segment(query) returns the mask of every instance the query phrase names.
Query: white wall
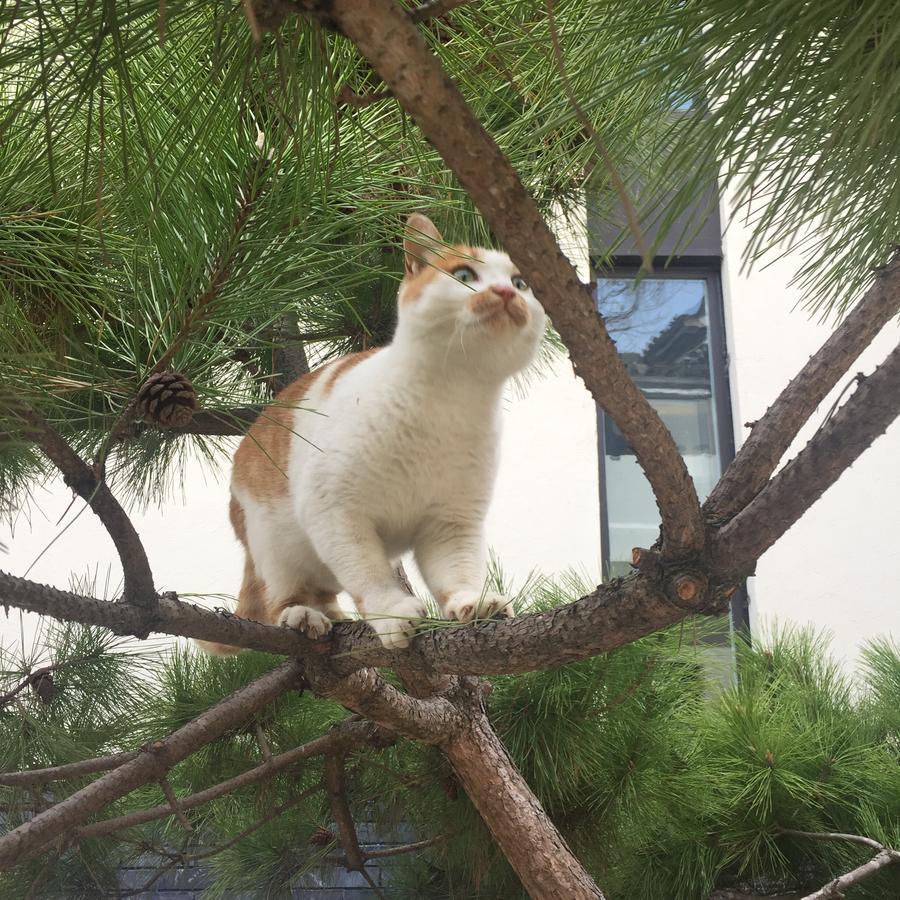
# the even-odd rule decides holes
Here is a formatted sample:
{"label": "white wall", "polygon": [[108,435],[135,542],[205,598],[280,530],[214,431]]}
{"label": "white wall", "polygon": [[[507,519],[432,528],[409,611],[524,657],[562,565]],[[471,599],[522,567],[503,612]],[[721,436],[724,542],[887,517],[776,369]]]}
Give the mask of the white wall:
{"label": "white wall", "polygon": [[[865,641],[888,633],[900,641],[900,480],[897,463],[900,458],[900,420],[895,422],[759,562],[756,577],[749,580],[751,626],[757,634],[776,621],[825,628],[833,634],[835,654],[852,664]],[[797,263],[790,256],[742,275],[740,255],[749,235],[743,219],[737,218],[728,226],[724,239],[723,281],[736,444],[748,434],[742,423],[757,420],[785,385],[834,329],[835,322],[821,323],[799,306],[800,292],[788,286]],[[811,437],[849,379],[858,371],[869,373],[900,341],[900,329],[896,320],[888,325],[821,406],[790,449],[787,459],[793,457]]]}

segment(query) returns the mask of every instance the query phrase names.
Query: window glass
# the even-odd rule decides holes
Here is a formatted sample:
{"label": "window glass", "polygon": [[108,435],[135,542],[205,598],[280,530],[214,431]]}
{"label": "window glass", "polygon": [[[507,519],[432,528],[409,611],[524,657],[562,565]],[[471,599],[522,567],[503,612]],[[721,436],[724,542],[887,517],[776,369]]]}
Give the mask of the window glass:
{"label": "window glass", "polygon": [[[604,276],[597,279],[597,299],[609,331],[630,374],[671,431],[696,486],[701,502],[722,474],[710,350],[707,279],[703,277],[630,278]],[[626,440],[610,418],[603,415],[604,475],[609,545],[607,551],[610,576],[628,572],[634,546],[649,547],[658,537],[659,516],[652,491]]]}

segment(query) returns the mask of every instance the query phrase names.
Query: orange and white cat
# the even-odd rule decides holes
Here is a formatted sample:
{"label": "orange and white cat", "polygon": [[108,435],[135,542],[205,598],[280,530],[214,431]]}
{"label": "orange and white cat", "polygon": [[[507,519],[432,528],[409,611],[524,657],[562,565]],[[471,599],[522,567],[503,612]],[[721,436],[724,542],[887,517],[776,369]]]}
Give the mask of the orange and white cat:
{"label": "orange and white cat", "polygon": [[[249,430],[236,452],[231,487],[230,519],[247,555],[236,615],[258,621],[295,627],[314,639],[330,631],[332,621],[343,617],[335,595],[345,589],[386,647],[406,647],[425,608],[399,584],[392,562],[409,549],[445,618],[460,620],[512,614],[507,598],[485,590],[486,564],[484,522],[495,479],[502,393],[506,380],[532,362],[545,328],[545,313],[505,252],[446,245],[430,219],[418,214],[409,217],[404,241],[405,276],[399,288],[397,329],[389,346],[344,357],[307,374],[283,390]],[[211,653],[237,653],[236,647],[200,642]]]}

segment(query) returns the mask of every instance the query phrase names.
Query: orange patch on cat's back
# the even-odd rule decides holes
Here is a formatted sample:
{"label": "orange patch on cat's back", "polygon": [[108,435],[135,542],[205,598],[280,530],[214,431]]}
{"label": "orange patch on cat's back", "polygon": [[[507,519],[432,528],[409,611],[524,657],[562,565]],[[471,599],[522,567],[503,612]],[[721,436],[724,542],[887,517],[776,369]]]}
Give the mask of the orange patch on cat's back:
{"label": "orange patch on cat's back", "polygon": [[229,506],[229,518],[234,532],[239,540],[245,547],[247,546],[246,523],[244,510],[236,498],[231,496]]}
{"label": "orange patch on cat's back", "polygon": [[417,300],[423,288],[441,273],[449,273],[460,267],[470,265],[474,261],[480,261],[481,257],[477,248],[461,245],[457,245],[444,251],[442,256],[432,255],[427,262],[414,276],[405,278],[402,284],[399,299],[400,304],[412,303]]}
{"label": "orange patch on cat's back", "polygon": [[376,353],[383,348],[377,347],[348,355],[337,360],[326,367],[328,371],[328,377],[323,387],[323,392],[326,397],[332,391],[336,383],[342,376],[362,362]]}
{"label": "orange patch on cat's back", "polygon": [[[324,366],[302,376],[284,388],[254,422],[239,445],[234,457],[233,483],[252,494],[254,498],[263,502],[277,500],[288,493],[287,468],[291,441],[294,431],[294,412],[301,402],[309,396],[314,383],[330,366]],[[240,538],[243,524],[243,512],[238,505],[239,514],[233,507],[231,513],[233,527]]]}

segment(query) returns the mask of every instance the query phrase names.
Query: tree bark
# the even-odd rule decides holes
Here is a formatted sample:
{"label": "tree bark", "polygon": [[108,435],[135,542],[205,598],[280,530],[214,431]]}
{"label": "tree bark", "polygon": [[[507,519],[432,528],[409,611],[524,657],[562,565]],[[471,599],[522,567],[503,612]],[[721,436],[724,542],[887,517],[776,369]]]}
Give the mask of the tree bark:
{"label": "tree bark", "polygon": [[483,711],[473,709],[465,726],[440,746],[449,760],[468,794],[504,855],[514,869],[532,900],[603,900],[604,896],[572,852],[514,765]]}
{"label": "tree bark", "polygon": [[817,432],[802,451],[772,479],[758,496],[717,533],[712,546],[713,565],[719,570],[747,574],[758,558],[784,534],[897,417],[900,406],[900,346],[897,346],[872,375],[864,379],[851,397]]}
{"label": "tree bark", "polygon": [[[362,668],[387,666],[421,673],[471,675],[516,674],[544,669],[584,659],[614,649],[685,618],[691,611],[689,604],[676,605],[642,572],[598,586],[593,592],[572,603],[548,611],[460,626],[445,622],[416,636],[408,650],[387,650],[369,627],[361,622],[336,623],[329,637],[314,642],[299,632],[206,610],[167,594],[160,596],[154,630],[162,633],[216,641],[236,646],[305,658],[327,656],[331,673],[346,676]],[[139,634],[143,621],[141,611],[127,603],[112,603],[35,583],[0,571],[0,603],[64,620],[104,626],[119,635]],[[677,574],[668,580],[678,582]]]}
{"label": "tree bark", "polygon": [[[144,547],[131,520],[112,493],[106,483],[74,450],[40,413],[30,408],[20,408],[13,411],[23,421],[23,435],[36,443],[62,474],[66,485],[84,499],[104,525],[118,553],[123,569],[125,599],[129,600],[146,615],[155,612],[157,597],[150,565]],[[146,621],[142,620],[140,628],[145,637],[148,631]]]}

